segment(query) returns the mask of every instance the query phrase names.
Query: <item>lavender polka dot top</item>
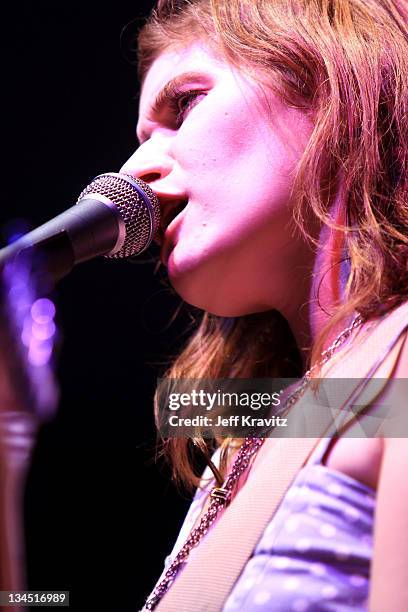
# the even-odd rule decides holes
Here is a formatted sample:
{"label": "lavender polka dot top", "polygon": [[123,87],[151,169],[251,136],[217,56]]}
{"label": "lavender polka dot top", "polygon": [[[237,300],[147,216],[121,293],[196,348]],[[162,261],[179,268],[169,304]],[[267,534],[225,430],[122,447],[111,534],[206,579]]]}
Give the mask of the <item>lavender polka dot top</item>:
{"label": "lavender polka dot top", "polygon": [[[331,438],[322,438],[306,464],[298,473],[260,539],[253,553],[232,590],[223,608],[223,612],[242,611],[316,612],[325,611],[347,612],[353,610],[368,610],[369,578],[375,503],[375,491],[357,480],[323,465],[322,461]],[[214,483],[210,480],[203,489],[198,489],[187,515],[173,550],[165,562],[165,570],[185,541]],[[207,469],[203,477],[210,475]]]}

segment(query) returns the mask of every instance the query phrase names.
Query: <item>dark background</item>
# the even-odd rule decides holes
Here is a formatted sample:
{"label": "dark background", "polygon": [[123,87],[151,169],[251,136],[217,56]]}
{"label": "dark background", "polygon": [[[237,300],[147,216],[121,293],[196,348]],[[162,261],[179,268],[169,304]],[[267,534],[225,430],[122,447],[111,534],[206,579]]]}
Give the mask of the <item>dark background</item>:
{"label": "dark background", "polygon": [[[180,302],[153,273],[155,264],[144,259],[137,264],[96,260],[78,267],[58,285],[55,294],[62,341],[57,364],[62,397],[56,418],[41,429],[26,487],[25,514],[28,589],[69,590],[72,610],[108,609],[115,611],[138,610],[159,574],[188,503],[169,483],[168,471],[154,462],[155,434],[152,411],[152,398],[156,380],[167,357],[179,348],[189,316],[185,312],[169,323]],[[154,3],[150,2],[119,2],[27,0],[14,4],[3,24],[2,114],[3,130],[3,182],[0,226],[12,218],[24,217],[35,227],[73,204],[84,186],[97,174],[117,170],[136,148],[137,92],[136,68],[129,60],[133,32]]]}

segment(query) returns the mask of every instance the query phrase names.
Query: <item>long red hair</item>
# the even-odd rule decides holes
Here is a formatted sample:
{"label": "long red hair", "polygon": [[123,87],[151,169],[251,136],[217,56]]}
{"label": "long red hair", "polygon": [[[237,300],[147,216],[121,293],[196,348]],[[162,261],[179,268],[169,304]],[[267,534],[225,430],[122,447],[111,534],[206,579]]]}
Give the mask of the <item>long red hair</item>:
{"label": "long red hair", "polygon": [[[366,318],[377,316],[408,298],[408,35],[406,3],[401,0],[161,0],[139,35],[139,72],[142,80],[154,59],[169,47],[183,46],[199,38],[242,70],[261,72],[263,87],[269,87],[289,105],[313,112],[315,128],[298,168],[294,189],[297,198],[293,216],[304,233],[304,218],[311,212],[336,235],[332,257],[332,281],[336,282],[341,261],[347,265],[347,277],[329,321],[315,341],[310,354],[310,363],[315,361],[330,336],[356,309]],[[282,353],[283,335],[292,340],[288,330],[283,329],[276,312],[271,312],[228,320],[205,313],[200,324],[185,348],[165,374],[170,378],[215,378],[295,375],[292,351]],[[176,439],[166,441],[166,451],[172,461],[174,476],[187,484],[197,484],[188,440]],[[332,205],[335,194],[341,203],[341,216],[333,218]],[[198,435],[195,443],[205,451],[204,440]],[[266,331],[268,342],[261,341],[260,328]],[[243,342],[250,350],[241,353]]]}

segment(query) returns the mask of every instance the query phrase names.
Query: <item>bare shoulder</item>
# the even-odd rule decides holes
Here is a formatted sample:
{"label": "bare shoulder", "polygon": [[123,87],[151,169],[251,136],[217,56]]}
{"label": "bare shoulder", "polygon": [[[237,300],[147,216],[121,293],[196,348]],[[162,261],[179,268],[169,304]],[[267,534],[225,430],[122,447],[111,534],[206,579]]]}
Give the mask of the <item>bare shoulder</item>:
{"label": "bare shoulder", "polygon": [[[408,470],[408,438],[404,437],[392,438],[384,438],[383,451],[383,460],[392,461],[397,462],[400,467],[405,466],[406,470]],[[408,485],[408,479],[404,478],[402,481]]]}
{"label": "bare shoulder", "polygon": [[[375,521],[375,541],[371,575],[372,579],[371,584],[369,608],[371,612],[381,612],[386,609],[391,609],[397,612],[403,612],[408,609],[408,583],[406,579],[406,568],[408,564],[408,480],[405,476],[408,471],[408,437],[383,437],[381,464],[378,479]],[[406,410],[406,399],[402,397],[400,379],[408,379],[408,332],[405,331],[399,341],[400,348],[394,368],[382,399],[392,405],[401,403],[401,409]]]}
{"label": "bare shoulder", "polygon": [[405,612],[408,608],[408,583],[406,579],[406,568],[408,564],[408,480],[405,476],[408,470],[408,438],[386,438],[384,442],[383,457],[377,495],[375,522],[375,541],[372,568],[372,583],[370,595],[370,612],[382,612],[387,609],[397,612]]}
{"label": "bare shoulder", "polygon": [[[383,466],[385,451],[388,455],[387,465],[391,462],[398,466],[397,471],[403,467],[408,471],[408,424],[406,437],[395,438],[391,437],[363,439],[351,436],[341,438],[331,445],[326,455],[325,464],[330,468],[342,472],[374,489],[378,488]],[[404,331],[401,336],[376,375],[380,377],[390,377],[389,381],[381,395],[381,402],[405,413],[408,382],[408,331]],[[403,432],[390,432],[389,435],[403,435]],[[400,379],[406,379],[402,385]],[[408,419],[404,419],[404,423],[408,423]]]}

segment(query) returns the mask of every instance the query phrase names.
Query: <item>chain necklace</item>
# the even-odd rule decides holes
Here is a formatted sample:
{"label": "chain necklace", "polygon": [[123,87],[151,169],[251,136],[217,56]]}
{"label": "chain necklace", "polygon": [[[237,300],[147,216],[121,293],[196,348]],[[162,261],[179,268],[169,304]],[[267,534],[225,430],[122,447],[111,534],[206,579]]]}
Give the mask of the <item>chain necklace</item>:
{"label": "chain necklace", "polygon": [[[214,487],[210,495],[212,500],[206,512],[202,517],[197,527],[192,530],[186,541],[176,556],[160,582],[155,588],[145,605],[144,610],[153,610],[172,584],[181,566],[187,562],[191,550],[199,544],[219,515],[221,510],[228,505],[233,491],[240,477],[248,469],[252,456],[256,454],[264,442],[264,438],[247,437],[240,448],[230,471],[222,487]],[[363,324],[363,317],[358,313],[350,325],[341,332],[330,346],[322,352],[319,361],[312,366],[304,375],[299,384],[288,397],[283,407],[283,414],[287,414],[288,411],[305,392],[310,382],[310,376],[318,367],[322,367],[332,356],[339,346],[345,342],[356,328]]]}

